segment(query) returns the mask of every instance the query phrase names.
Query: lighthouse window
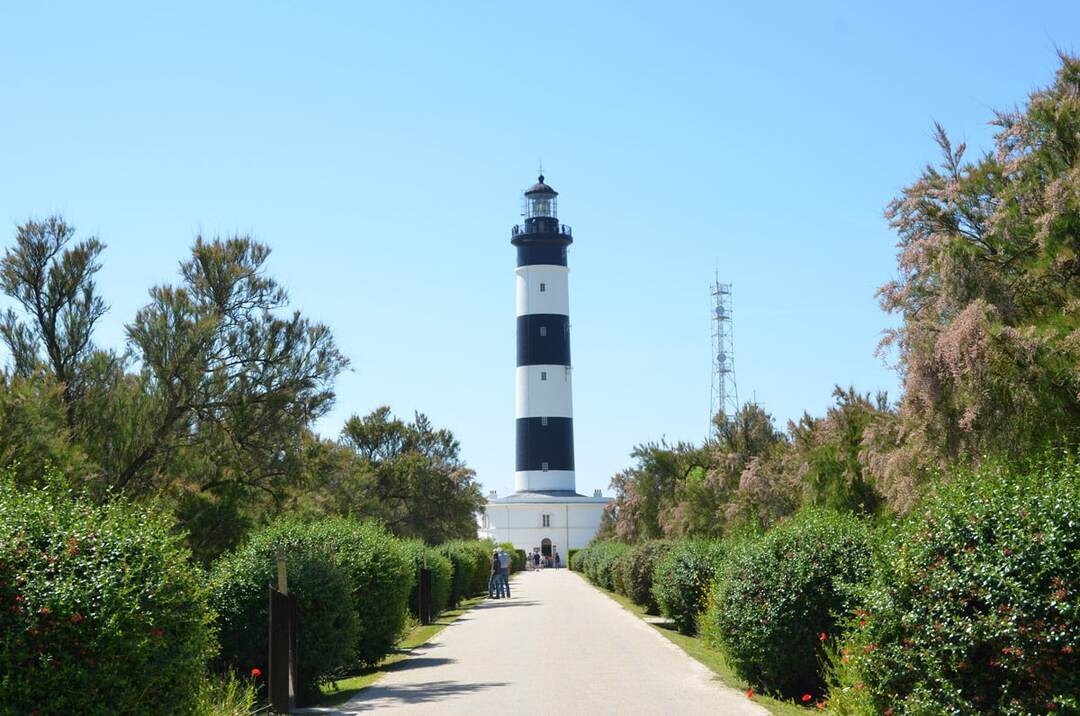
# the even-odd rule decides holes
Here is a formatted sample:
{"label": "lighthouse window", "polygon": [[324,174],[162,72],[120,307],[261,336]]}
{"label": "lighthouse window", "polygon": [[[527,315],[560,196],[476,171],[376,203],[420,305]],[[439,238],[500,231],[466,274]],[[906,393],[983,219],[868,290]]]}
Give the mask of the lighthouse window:
{"label": "lighthouse window", "polygon": [[551,527],[551,514],[542,514],[542,527]]}
{"label": "lighthouse window", "polygon": [[547,373],[546,371],[542,371],[541,374],[541,379],[542,381],[546,381],[547,379]]}
{"label": "lighthouse window", "polygon": [[541,425],[546,427],[548,424],[548,418],[546,417],[541,417]]}
{"label": "lighthouse window", "polygon": [[542,326],[539,328],[540,336],[542,337],[546,337],[547,333],[546,328],[546,326]]}
{"label": "lighthouse window", "polygon": [[541,467],[542,471],[547,472],[549,469],[549,463],[547,462],[542,462]]}
{"label": "lighthouse window", "polygon": [[546,290],[546,284],[544,283],[540,283],[539,287],[539,291],[541,292],[545,292]]}

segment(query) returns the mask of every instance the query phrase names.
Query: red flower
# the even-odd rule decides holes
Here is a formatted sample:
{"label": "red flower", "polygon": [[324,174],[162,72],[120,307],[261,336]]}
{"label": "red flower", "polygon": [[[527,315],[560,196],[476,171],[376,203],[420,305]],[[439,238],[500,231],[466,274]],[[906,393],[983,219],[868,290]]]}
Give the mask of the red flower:
{"label": "red flower", "polygon": [[21,595],[16,595],[15,598],[15,602],[17,603],[21,603],[24,599],[25,598]]}
{"label": "red flower", "polygon": [[821,709],[821,710],[825,709],[825,702],[819,700],[816,704],[816,708]]}
{"label": "red flower", "polygon": [[752,688],[751,688],[747,690],[746,694],[748,699],[753,699],[754,693]]}
{"label": "red flower", "polygon": [[890,707],[885,710],[884,715],[885,716],[893,716],[893,711],[892,707]]}
{"label": "red flower", "polygon": [[156,638],[160,638],[163,634],[163,633],[162,629],[158,628],[154,628],[150,632],[152,636]]}
{"label": "red flower", "polygon": [[259,668],[255,667],[256,668],[252,668],[250,673],[253,678],[260,678],[262,674],[261,670]]}
{"label": "red flower", "polygon": [[808,693],[807,693],[802,696],[802,700],[804,703],[812,700],[812,696]]}
{"label": "red flower", "polygon": [[45,616],[51,613],[51,611],[48,606],[43,606],[38,610],[38,614],[44,616]]}
{"label": "red flower", "polygon": [[70,620],[73,623],[80,623],[85,618],[79,613],[75,613],[71,615]]}
{"label": "red flower", "polygon": [[827,641],[826,640],[826,634],[825,632],[821,632],[819,637],[821,642]]}

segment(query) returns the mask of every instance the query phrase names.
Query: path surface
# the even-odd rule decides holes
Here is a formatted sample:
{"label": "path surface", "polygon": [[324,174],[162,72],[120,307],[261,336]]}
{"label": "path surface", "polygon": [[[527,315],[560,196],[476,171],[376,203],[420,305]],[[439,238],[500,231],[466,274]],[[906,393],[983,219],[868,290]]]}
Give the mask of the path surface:
{"label": "path surface", "polygon": [[346,704],[321,713],[350,715],[385,710],[403,714],[547,714],[566,716],[581,714],[768,714],[766,710],[748,700],[744,694],[722,685],[711,672],[653,629],[573,573],[562,569],[520,574],[513,579],[511,600],[485,600],[446,628],[410,658]]}

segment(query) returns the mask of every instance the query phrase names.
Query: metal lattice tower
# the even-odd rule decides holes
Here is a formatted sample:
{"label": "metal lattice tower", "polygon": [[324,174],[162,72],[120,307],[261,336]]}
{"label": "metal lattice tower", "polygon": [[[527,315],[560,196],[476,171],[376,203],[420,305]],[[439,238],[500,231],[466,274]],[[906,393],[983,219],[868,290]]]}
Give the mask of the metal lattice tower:
{"label": "metal lattice tower", "polygon": [[711,288],[712,304],[712,350],[710,432],[719,415],[733,415],[739,407],[734,368],[734,352],[732,322],[732,284],[721,284],[717,276]]}

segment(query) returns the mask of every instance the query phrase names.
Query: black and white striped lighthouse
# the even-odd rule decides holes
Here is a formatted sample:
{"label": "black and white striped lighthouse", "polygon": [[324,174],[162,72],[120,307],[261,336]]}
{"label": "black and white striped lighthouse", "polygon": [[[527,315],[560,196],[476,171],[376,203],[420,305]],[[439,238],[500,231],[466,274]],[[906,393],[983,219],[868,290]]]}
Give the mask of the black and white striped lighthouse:
{"label": "black and white striped lighthouse", "polygon": [[511,243],[517,248],[517,302],[516,449],[515,487],[517,492],[545,493],[552,495],[574,495],[575,488],[570,347],[567,248],[572,242],[571,228],[559,223],[557,215],[557,192],[544,182],[544,176],[540,175],[537,183],[525,192],[523,206],[524,224],[513,228]]}

